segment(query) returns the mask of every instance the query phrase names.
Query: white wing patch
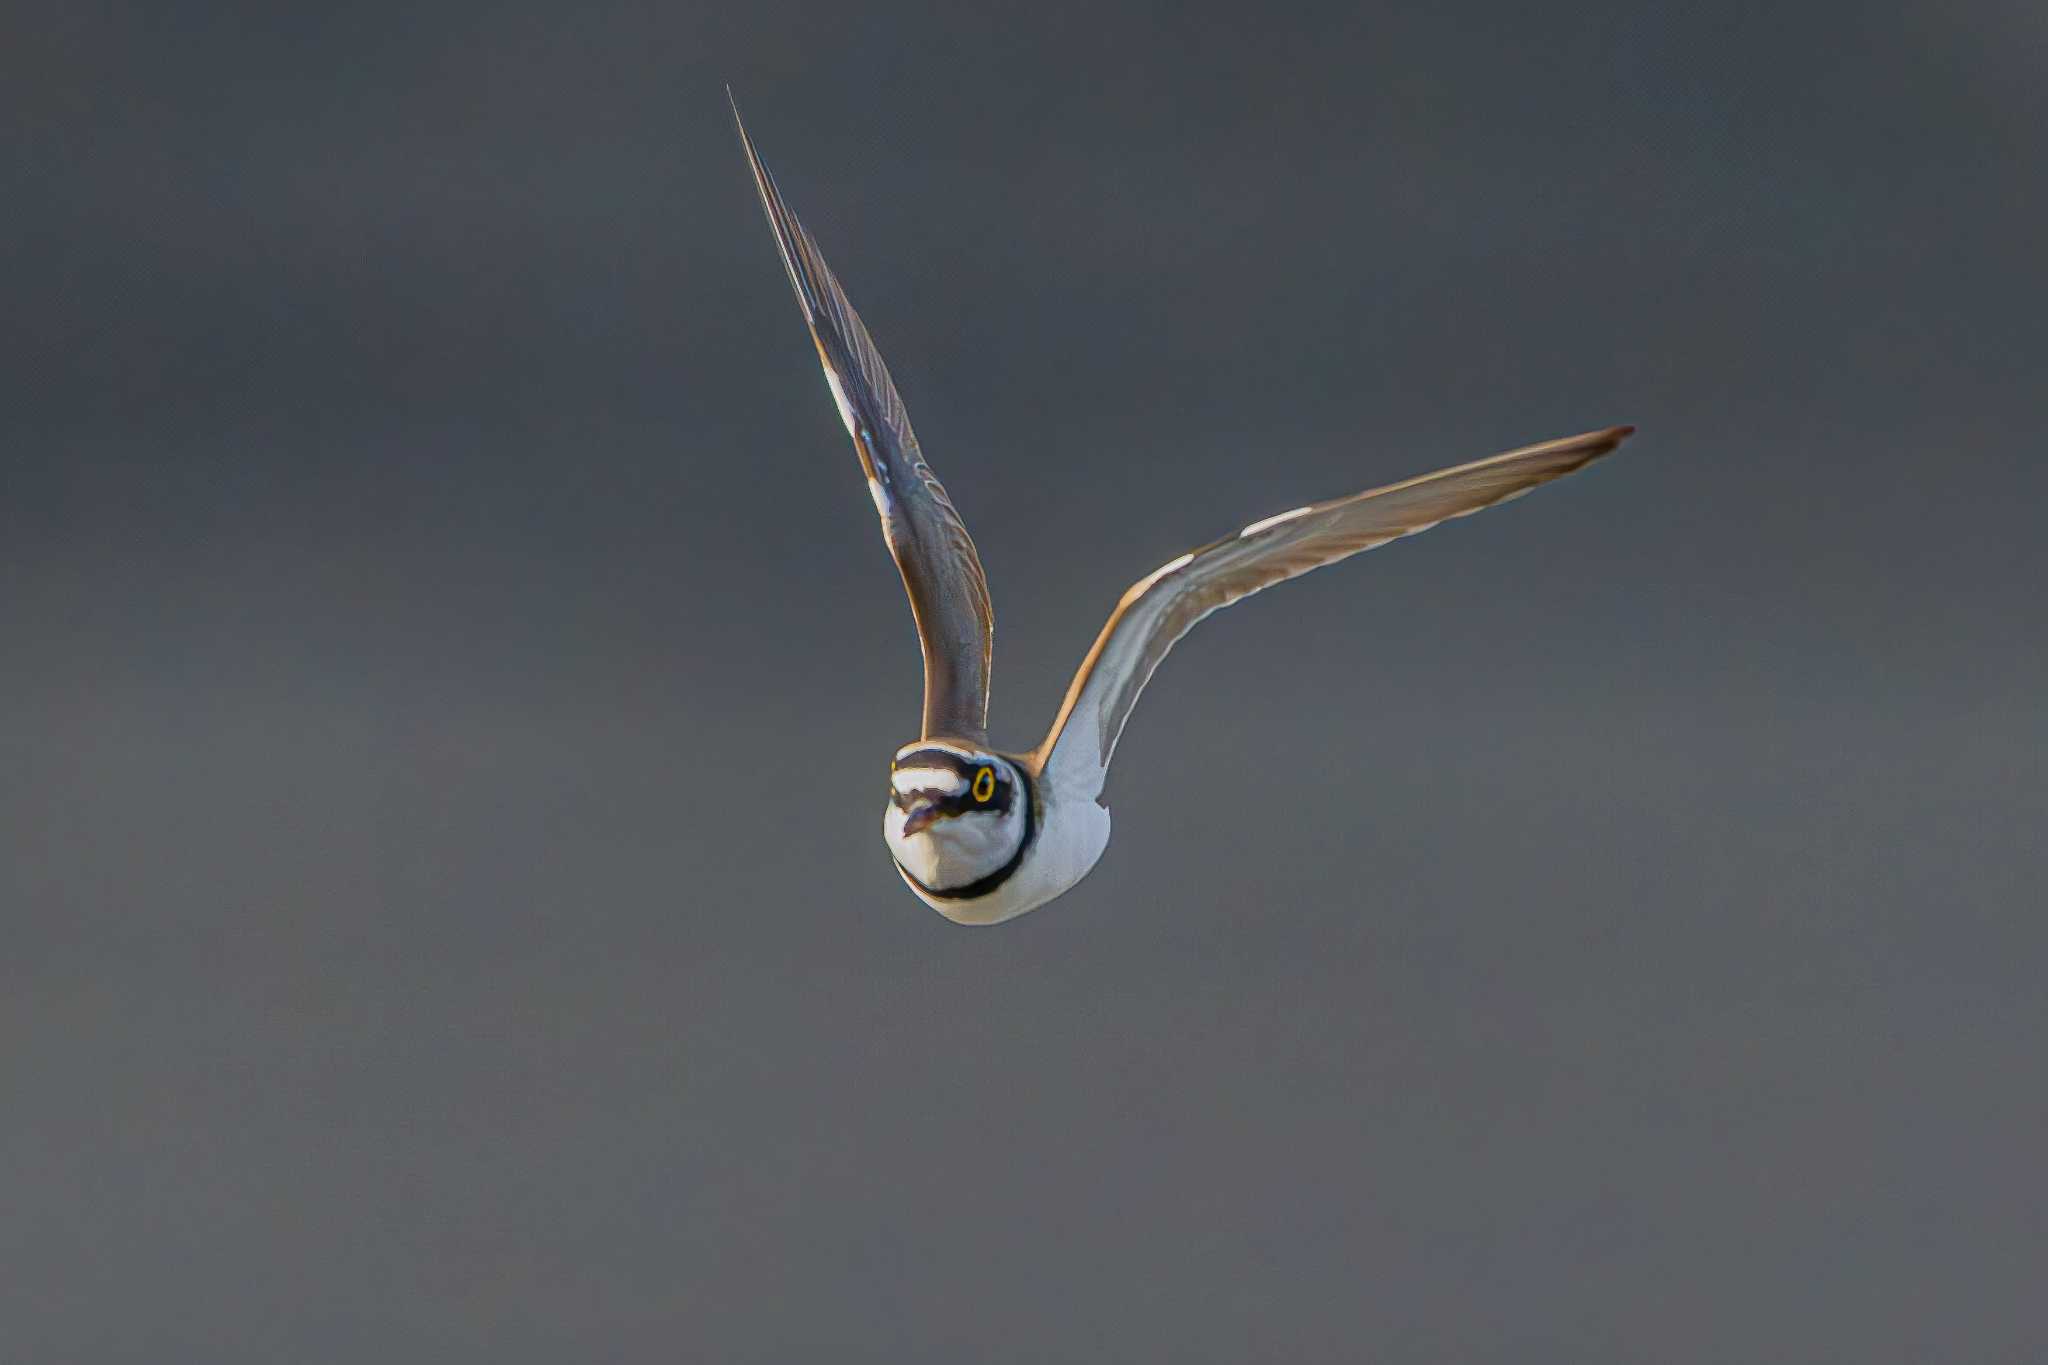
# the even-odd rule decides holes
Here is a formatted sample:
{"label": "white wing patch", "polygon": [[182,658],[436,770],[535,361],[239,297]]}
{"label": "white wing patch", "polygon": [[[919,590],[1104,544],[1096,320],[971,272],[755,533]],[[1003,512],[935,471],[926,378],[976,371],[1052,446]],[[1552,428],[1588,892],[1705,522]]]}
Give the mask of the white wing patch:
{"label": "white wing patch", "polygon": [[830,366],[821,365],[843,423],[850,437],[858,439],[858,431],[855,417],[847,396],[837,375]]}
{"label": "white wing patch", "polygon": [[1185,567],[1194,560],[1194,552],[1187,552],[1161,566],[1136,584],[1126,594],[1127,600],[1139,597],[1161,579]]}
{"label": "white wing patch", "polygon": [[1314,505],[1305,505],[1253,523],[1243,528],[1239,533],[1240,540],[1307,514],[1315,510]]}

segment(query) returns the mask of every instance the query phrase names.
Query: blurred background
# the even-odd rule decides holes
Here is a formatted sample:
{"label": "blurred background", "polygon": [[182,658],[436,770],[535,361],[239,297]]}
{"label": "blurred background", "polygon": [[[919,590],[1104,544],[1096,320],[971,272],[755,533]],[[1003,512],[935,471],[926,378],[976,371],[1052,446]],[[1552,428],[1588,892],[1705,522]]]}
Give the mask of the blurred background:
{"label": "blurred background", "polygon": [[[2048,1347],[2048,1146],[2043,408],[2048,24],[2034,4],[1308,5],[393,5],[84,7],[5,20],[0,448],[0,1356],[23,1361],[2037,1360]],[[1109,786],[1117,833],[1098,871],[1055,905],[996,931],[955,928],[905,893],[877,835],[889,753],[915,733],[919,672],[909,614],[745,174],[724,83],[878,339],[987,564],[998,608],[995,738],[1028,748],[1119,592],[1168,557],[1258,516],[1528,442],[1622,421],[1642,428],[1623,456],[1528,499],[1261,596],[1198,629],[1146,692]]]}

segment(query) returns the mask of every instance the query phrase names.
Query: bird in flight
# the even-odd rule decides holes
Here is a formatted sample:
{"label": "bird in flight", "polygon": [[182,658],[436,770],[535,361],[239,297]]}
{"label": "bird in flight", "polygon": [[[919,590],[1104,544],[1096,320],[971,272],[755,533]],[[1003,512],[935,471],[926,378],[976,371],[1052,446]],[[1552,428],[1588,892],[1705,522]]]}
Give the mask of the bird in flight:
{"label": "bird in flight", "polygon": [[1000,752],[990,746],[986,728],[992,661],[993,614],[982,564],[962,519],[924,457],[884,362],[811,236],[788,208],[733,105],[733,112],[752,177],[840,416],[854,444],[887,544],[909,596],[924,660],[922,734],[894,754],[882,832],[897,870],[913,894],[959,924],[996,924],[1043,905],[1069,890],[1091,870],[1107,845],[1111,822],[1102,794],[1115,745],[1143,688],[1174,643],[1208,614],[1286,579],[1516,497],[1615,451],[1634,429],[1623,425],[1534,445],[1359,493],[1280,512],[1179,556],[1141,578],[1124,593],[1074,676],[1046,737],[1029,753]]}

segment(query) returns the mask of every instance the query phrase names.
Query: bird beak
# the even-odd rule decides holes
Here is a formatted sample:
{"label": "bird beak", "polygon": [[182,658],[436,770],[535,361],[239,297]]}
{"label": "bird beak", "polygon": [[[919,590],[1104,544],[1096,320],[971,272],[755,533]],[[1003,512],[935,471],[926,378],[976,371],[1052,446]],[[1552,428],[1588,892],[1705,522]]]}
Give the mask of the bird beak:
{"label": "bird beak", "polygon": [[912,806],[907,815],[903,827],[903,835],[907,837],[922,832],[943,817],[943,813],[935,803],[924,801]]}

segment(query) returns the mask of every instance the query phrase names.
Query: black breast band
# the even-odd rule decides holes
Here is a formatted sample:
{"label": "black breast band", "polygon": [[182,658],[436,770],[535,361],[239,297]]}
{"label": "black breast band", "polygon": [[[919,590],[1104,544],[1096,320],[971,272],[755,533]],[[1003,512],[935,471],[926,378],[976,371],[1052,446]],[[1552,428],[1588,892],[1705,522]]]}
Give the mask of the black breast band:
{"label": "black breast band", "polygon": [[980,879],[961,887],[944,890],[929,887],[897,863],[900,874],[923,894],[934,899],[949,901],[964,901],[986,896],[1014,875],[1031,845],[1035,834],[1035,790],[1021,768],[1016,768],[1023,790],[1020,794],[1024,801],[1025,826],[1017,849],[1006,864]]}

